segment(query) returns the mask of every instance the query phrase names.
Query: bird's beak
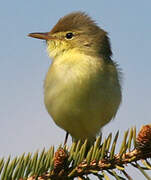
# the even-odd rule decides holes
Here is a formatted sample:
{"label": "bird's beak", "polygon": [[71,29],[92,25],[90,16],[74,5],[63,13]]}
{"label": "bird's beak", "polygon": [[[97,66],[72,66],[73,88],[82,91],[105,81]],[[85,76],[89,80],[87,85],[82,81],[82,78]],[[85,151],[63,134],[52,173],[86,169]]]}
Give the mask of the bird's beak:
{"label": "bird's beak", "polygon": [[49,40],[56,39],[56,37],[51,36],[48,32],[44,33],[41,33],[38,32],[34,33],[29,33],[28,36],[31,37],[45,40]]}

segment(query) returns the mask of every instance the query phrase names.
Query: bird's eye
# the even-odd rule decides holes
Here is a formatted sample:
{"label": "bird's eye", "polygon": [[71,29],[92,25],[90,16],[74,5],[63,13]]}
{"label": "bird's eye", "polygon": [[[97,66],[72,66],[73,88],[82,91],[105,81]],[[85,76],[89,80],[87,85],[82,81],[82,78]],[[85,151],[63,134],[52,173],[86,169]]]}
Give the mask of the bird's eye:
{"label": "bird's eye", "polygon": [[72,34],[74,33],[67,33],[65,37],[67,38],[65,39],[72,39],[74,35]]}

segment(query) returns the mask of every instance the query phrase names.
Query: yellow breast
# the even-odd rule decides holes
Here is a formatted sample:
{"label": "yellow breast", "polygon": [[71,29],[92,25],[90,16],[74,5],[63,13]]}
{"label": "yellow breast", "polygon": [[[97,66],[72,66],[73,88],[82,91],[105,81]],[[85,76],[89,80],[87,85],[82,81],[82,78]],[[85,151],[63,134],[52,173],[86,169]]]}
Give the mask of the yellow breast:
{"label": "yellow breast", "polygon": [[45,104],[49,114],[51,115],[56,124],[62,128],[67,131],[76,139],[81,139],[90,138],[94,137],[99,130],[115,116],[121,100],[121,93],[120,86],[118,78],[118,73],[114,64],[106,64],[104,60],[100,58],[96,58],[82,54],[75,50],[70,52],[62,54],[61,56],[56,57],[48,71],[45,81],[44,87],[45,89]]}

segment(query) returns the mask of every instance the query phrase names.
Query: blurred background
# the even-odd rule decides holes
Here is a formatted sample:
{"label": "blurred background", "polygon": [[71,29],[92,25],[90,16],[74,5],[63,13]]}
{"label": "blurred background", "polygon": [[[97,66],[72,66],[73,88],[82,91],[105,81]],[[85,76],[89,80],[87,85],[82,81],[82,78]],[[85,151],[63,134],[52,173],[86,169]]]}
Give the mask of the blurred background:
{"label": "blurred background", "polygon": [[[83,1],[79,0],[73,1],[66,0],[62,1],[57,0],[53,1],[47,0],[43,1],[39,0],[26,1],[21,0],[5,1],[1,2],[0,11],[0,75],[0,135],[1,139],[0,144],[0,157],[5,156],[6,158],[10,154],[13,156],[20,155],[24,152],[33,152],[38,149],[41,150],[45,147],[47,150],[52,144],[57,148],[64,140],[65,132],[56,126],[45,109],[43,98],[43,84],[46,73],[51,62],[46,52],[46,42],[30,38],[26,35],[31,32],[47,32],[53,27],[60,17],[65,15],[73,11],[85,11],[104,29],[108,32],[111,40],[113,55],[113,60],[117,61],[124,74],[123,81],[123,101],[116,117],[113,121],[103,128],[103,135],[106,136],[111,132],[115,133],[119,128],[120,132],[120,137],[122,137],[125,130],[136,125],[138,131],[142,125],[150,123],[151,119],[151,60],[150,56],[151,48],[151,25],[150,21],[151,13],[151,1],[148,0],[144,1],[131,0],[123,1],[118,0],[116,1],[99,0],[91,1]],[[71,144],[71,137],[68,143]]]}

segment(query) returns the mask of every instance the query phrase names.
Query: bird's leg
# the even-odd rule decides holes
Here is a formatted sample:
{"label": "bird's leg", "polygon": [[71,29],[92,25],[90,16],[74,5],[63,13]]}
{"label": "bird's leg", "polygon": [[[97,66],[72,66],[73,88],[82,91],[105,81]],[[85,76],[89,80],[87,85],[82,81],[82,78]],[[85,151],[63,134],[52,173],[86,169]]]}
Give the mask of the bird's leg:
{"label": "bird's leg", "polygon": [[64,143],[64,147],[66,145],[69,133],[67,132],[66,133],[65,140]]}

